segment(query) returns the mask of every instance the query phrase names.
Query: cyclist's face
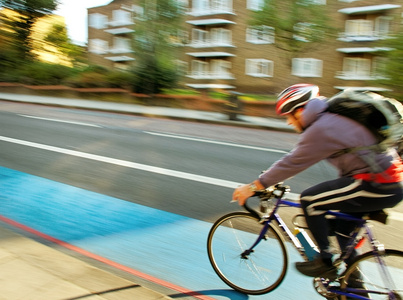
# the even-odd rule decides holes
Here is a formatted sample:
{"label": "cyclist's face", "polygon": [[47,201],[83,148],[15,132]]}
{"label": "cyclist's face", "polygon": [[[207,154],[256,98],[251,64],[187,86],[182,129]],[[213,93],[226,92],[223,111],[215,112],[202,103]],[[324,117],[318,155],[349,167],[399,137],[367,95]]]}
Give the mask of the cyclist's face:
{"label": "cyclist's face", "polygon": [[301,108],[287,115],[287,124],[292,125],[297,132],[300,133],[303,131],[303,128],[301,120],[302,116],[303,109]]}

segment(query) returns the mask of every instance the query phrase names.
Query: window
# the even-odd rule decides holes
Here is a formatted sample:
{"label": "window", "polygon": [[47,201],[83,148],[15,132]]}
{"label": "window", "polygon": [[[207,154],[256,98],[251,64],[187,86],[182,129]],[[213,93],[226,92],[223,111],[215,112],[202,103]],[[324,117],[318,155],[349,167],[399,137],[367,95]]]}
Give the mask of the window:
{"label": "window", "polygon": [[371,74],[371,61],[370,59],[345,57],[347,58],[344,58],[343,67],[343,73],[345,77],[348,77],[352,79],[369,79],[369,78]]}
{"label": "window", "polygon": [[211,74],[213,78],[230,78],[231,76],[230,74],[231,64],[230,62],[225,60],[221,60],[217,59],[218,60],[213,60],[212,59],[210,69],[211,67]]}
{"label": "window", "polygon": [[231,62],[221,59],[214,59],[209,62],[198,60],[192,60],[192,68],[189,77],[197,79],[234,79],[230,72],[231,66]]}
{"label": "window", "polygon": [[107,16],[101,14],[95,13],[89,15],[89,27],[95,28],[98,29],[103,29],[107,27],[106,25],[108,20],[107,17]]}
{"label": "window", "polygon": [[232,0],[193,0],[192,5],[192,10],[191,14],[194,15],[205,15],[223,13],[232,13]]}
{"label": "window", "polygon": [[246,59],[246,74],[250,76],[257,77],[272,77],[273,75],[273,62],[269,60],[263,59]]}
{"label": "window", "polygon": [[208,42],[208,32],[203,30],[197,29],[193,29],[192,34],[192,44],[196,46],[202,46],[207,44]]}
{"label": "window", "polygon": [[361,19],[362,20],[347,20],[346,23],[346,27],[345,34],[348,36],[373,36],[373,22],[369,20],[365,20]]}
{"label": "window", "polygon": [[264,5],[264,0],[247,0],[247,9],[255,11],[261,11],[263,9]]}
{"label": "window", "polygon": [[373,60],[372,73],[377,79],[381,78],[383,79],[387,78],[386,73],[387,67],[387,58],[385,57],[374,57]]}
{"label": "window", "polygon": [[294,27],[295,32],[296,30],[296,34],[294,35],[294,39],[295,39],[302,42],[309,42],[316,38],[320,37],[324,33],[320,30],[319,30],[315,24],[307,22],[299,22],[301,23],[297,23]]}
{"label": "window", "polygon": [[275,36],[274,29],[275,28],[263,25],[261,26],[248,27],[246,33],[246,38],[247,42],[257,44],[269,44],[274,43],[275,38],[273,37]]}
{"label": "window", "polygon": [[185,75],[187,73],[188,67],[188,63],[184,61],[180,60],[175,60],[174,63],[176,67],[176,72],[177,70],[178,74]]}
{"label": "window", "polygon": [[294,58],[292,61],[292,75],[298,76],[301,77],[321,77],[322,75],[322,67],[323,63],[322,60],[320,60],[312,58]]}
{"label": "window", "polygon": [[210,32],[210,40],[212,44],[217,45],[228,45],[232,44],[232,42],[231,31],[223,28],[212,28]]}
{"label": "window", "polygon": [[89,52],[97,54],[106,54],[108,51],[108,42],[103,40],[97,39],[91,39],[90,41],[89,39],[89,44],[88,46]]}
{"label": "window", "polygon": [[232,40],[231,31],[223,28],[213,28],[209,31],[197,29],[193,29],[192,34],[192,47],[201,47],[224,46],[228,46],[232,44]]}
{"label": "window", "polygon": [[383,37],[388,36],[390,30],[390,26],[391,18],[389,17],[382,16],[375,19],[375,34],[379,37]]}
{"label": "window", "polygon": [[131,12],[123,10],[115,10],[112,12],[113,18],[113,19],[110,23],[111,26],[116,26],[129,25],[133,24],[133,22],[131,18],[132,17]]}
{"label": "window", "polygon": [[132,52],[130,45],[130,39],[126,38],[118,37],[114,37],[113,44],[113,49],[110,50],[111,53],[125,53]]}
{"label": "window", "polygon": [[208,64],[209,63],[198,60],[193,60],[192,63],[192,68],[191,75],[194,76],[208,76]]}
{"label": "window", "polygon": [[188,44],[189,40],[188,31],[178,29],[175,34],[170,34],[169,37],[170,43],[174,45],[178,45],[179,46]]}

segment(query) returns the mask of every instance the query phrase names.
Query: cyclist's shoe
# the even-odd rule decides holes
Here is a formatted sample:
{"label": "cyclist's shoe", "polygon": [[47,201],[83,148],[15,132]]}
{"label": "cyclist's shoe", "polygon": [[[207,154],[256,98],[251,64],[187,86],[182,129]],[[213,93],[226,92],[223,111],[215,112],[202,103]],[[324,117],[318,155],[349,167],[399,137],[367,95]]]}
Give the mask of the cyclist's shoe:
{"label": "cyclist's shoe", "polygon": [[322,259],[323,258],[319,257],[311,261],[305,262],[297,262],[296,265],[297,270],[301,273],[307,276],[314,277],[320,277],[327,278],[331,280],[333,280],[338,277],[337,276],[337,269],[335,266],[326,264]]}

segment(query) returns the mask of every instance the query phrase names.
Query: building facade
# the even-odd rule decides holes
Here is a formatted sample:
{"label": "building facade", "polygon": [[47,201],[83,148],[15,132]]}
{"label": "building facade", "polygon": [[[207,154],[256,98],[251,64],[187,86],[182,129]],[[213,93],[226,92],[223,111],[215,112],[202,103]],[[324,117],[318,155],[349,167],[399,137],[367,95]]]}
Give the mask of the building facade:
{"label": "building facade", "polygon": [[[397,31],[402,22],[402,0],[309,0],[310,5],[324,5],[329,14],[328,18],[331,25],[337,29],[337,36],[323,44],[318,44],[308,52],[298,53],[286,62],[281,51],[275,46],[276,36],[276,29],[268,26],[250,26],[249,22],[253,13],[262,9],[265,0],[182,0],[180,4],[185,7],[182,40],[182,53],[177,61],[184,73],[181,82],[185,86],[197,89],[227,89],[245,93],[269,94],[278,92],[288,85],[300,82],[306,82],[318,84],[324,94],[330,94],[348,87],[375,90],[379,90],[374,80],[381,78],[384,59],[381,53],[392,49],[380,46],[380,42],[391,37],[392,33]],[[89,58],[91,62],[111,68],[127,69],[130,65],[136,63],[136,57],[131,48],[131,40],[135,34],[136,23],[141,21],[143,9],[135,0],[116,0],[107,5],[88,9],[88,42]]]}

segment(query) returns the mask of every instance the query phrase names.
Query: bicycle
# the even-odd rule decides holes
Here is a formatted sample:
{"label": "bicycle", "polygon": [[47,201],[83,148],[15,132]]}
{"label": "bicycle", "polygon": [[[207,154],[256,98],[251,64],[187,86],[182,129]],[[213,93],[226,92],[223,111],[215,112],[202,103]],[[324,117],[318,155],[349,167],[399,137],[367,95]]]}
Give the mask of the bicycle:
{"label": "bicycle", "polygon": [[[271,292],[281,284],[286,274],[288,266],[288,257],[285,238],[294,246],[305,260],[313,259],[312,253],[318,253],[312,240],[308,235],[303,235],[306,239],[301,243],[277,213],[280,207],[289,207],[300,208],[300,203],[284,199],[284,195],[289,191],[289,187],[282,184],[278,185],[256,193],[260,200],[260,212],[245,203],[244,207],[247,211],[230,213],[218,219],[213,225],[208,235],[207,246],[209,260],[216,274],[230,287],[242,293],[253,295],[259,295]],[[355,221],[358,227],[351,233],[347,247],[341,252],[334,262],[338,269],[337,278],[314,278],[313,283],[316,290],[319,294],[327,299],[388,299],[403,300],[403,251],[387,249],[375,239],[367,220],[376,220],[386,224],[386,218],[383,211],[367,214],[364,218],[359,218],[343,213],[328,211],[327,215],[337,219]],[[348,266],[344,263],[363,242],[365,237],[369,241],[370,251],[354,257]],[[293,225],[301,229],[297,221],[300,214],[294,217],[292,221]]]}

